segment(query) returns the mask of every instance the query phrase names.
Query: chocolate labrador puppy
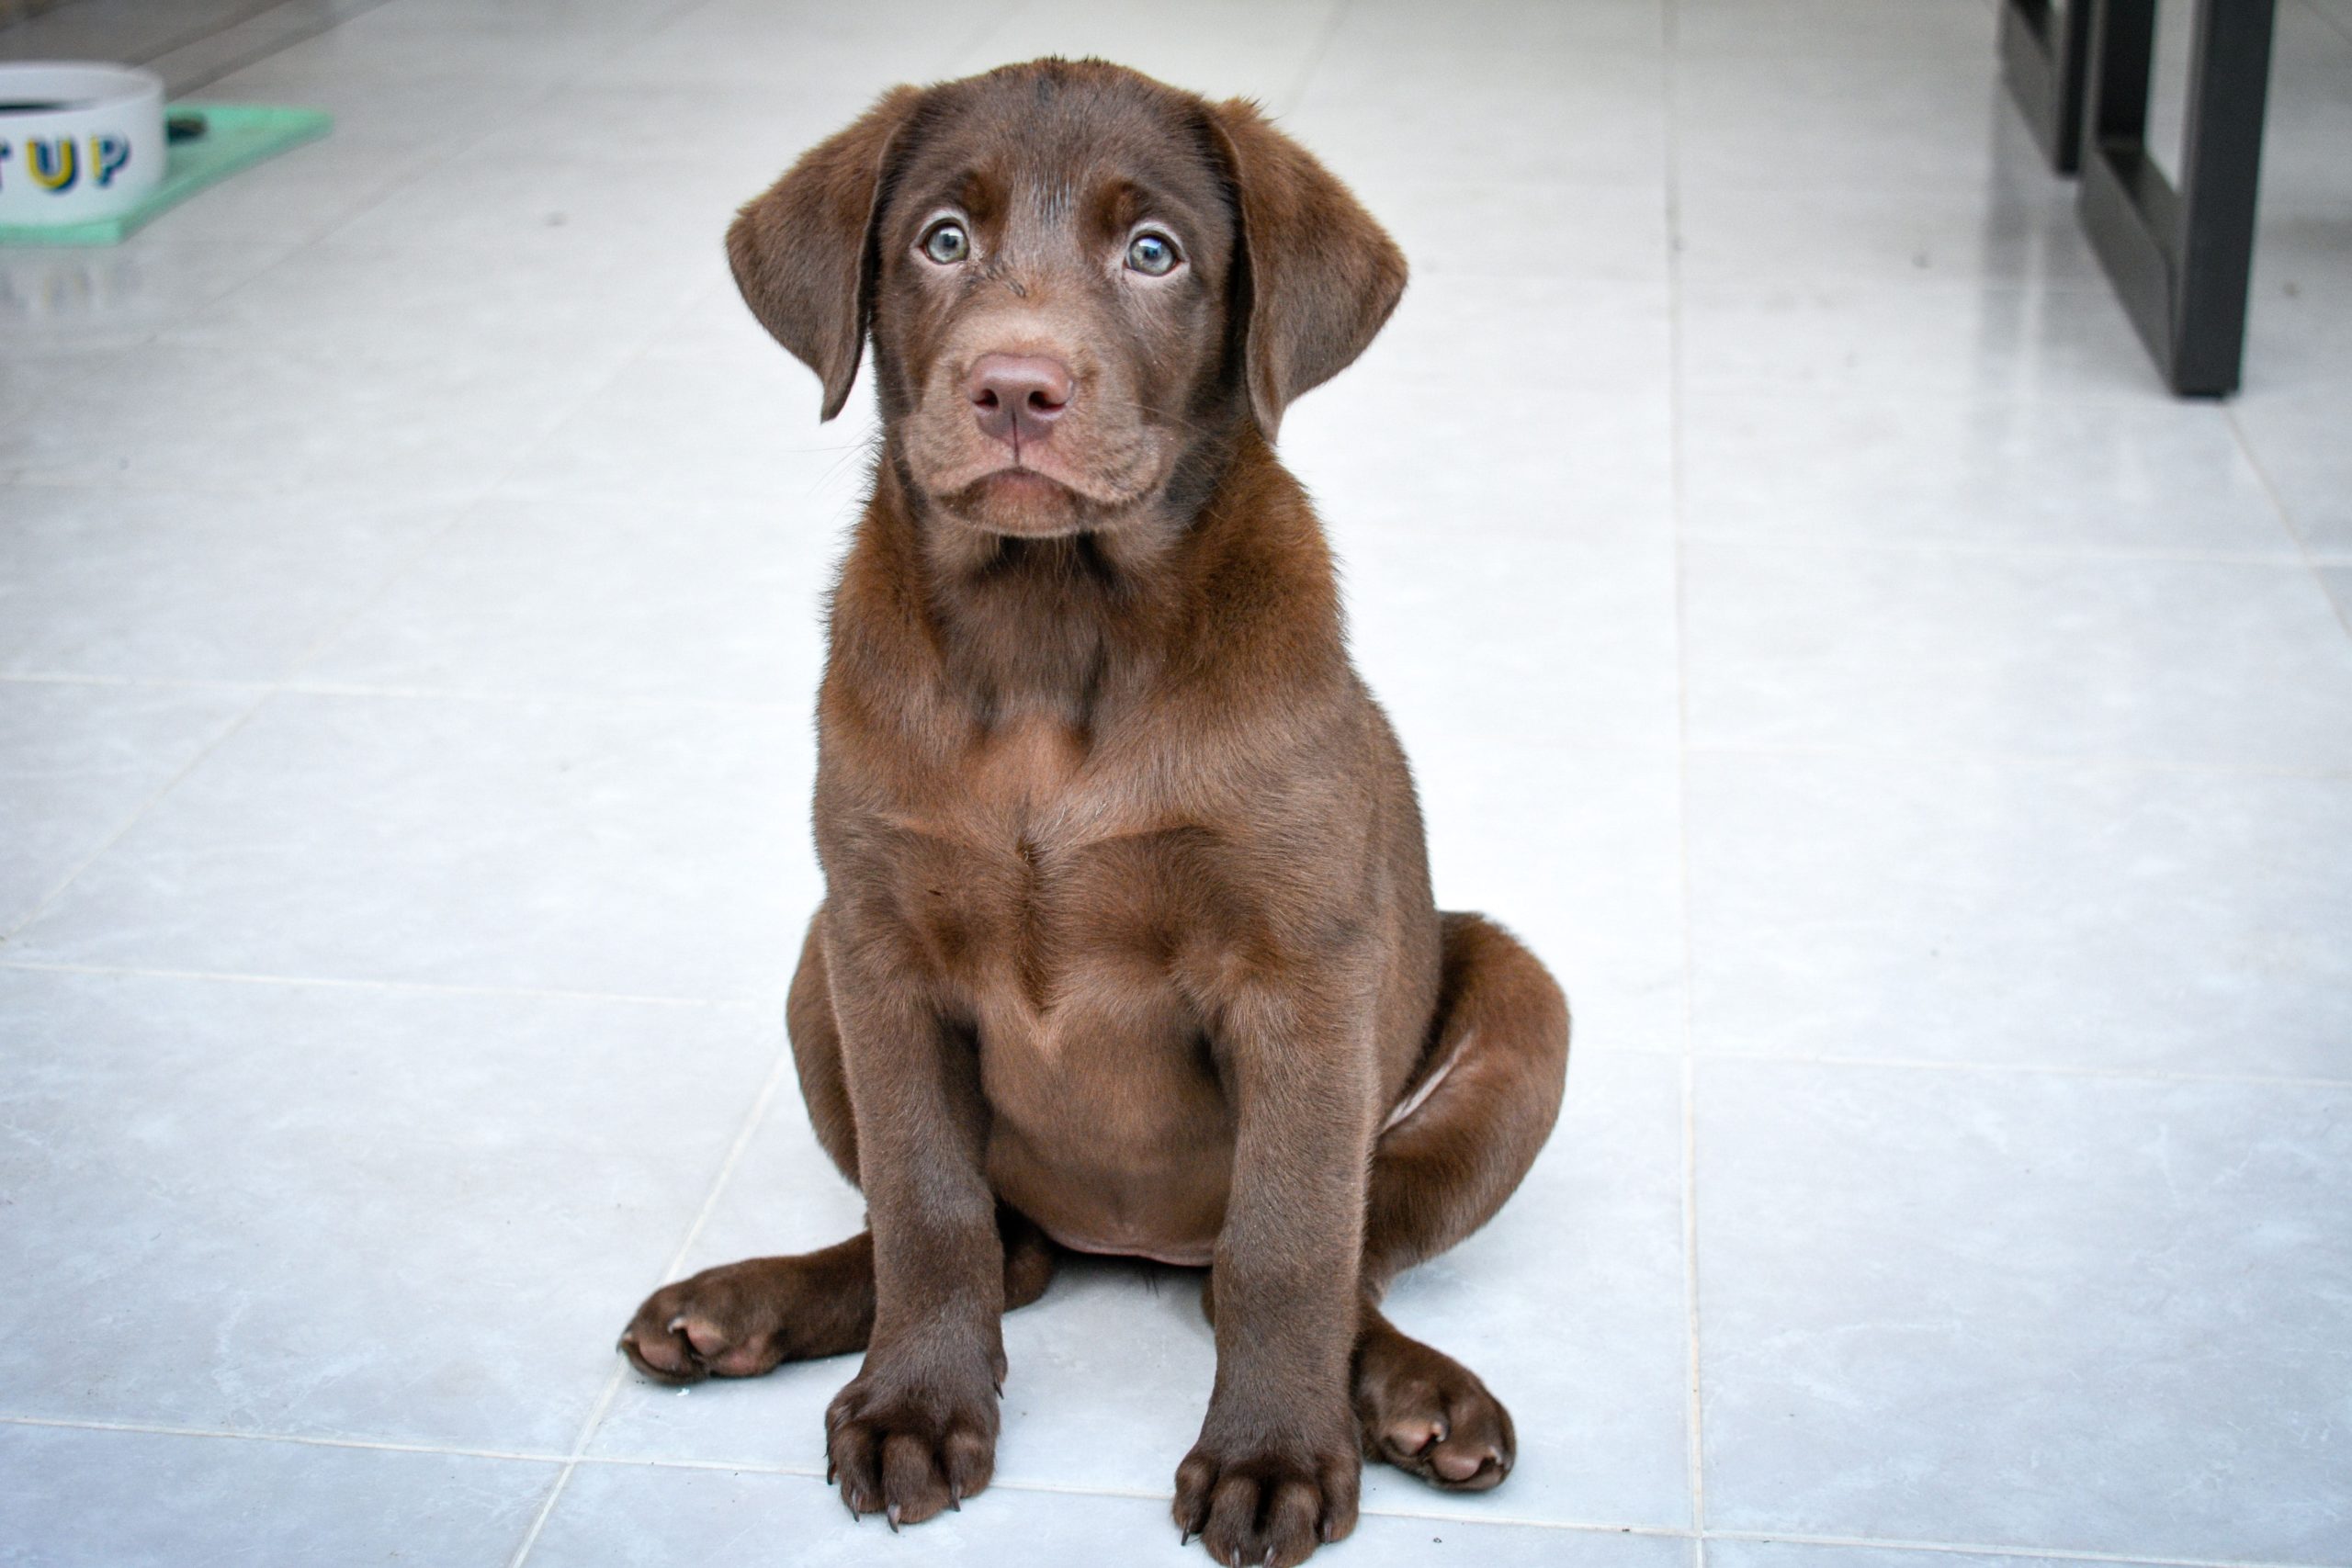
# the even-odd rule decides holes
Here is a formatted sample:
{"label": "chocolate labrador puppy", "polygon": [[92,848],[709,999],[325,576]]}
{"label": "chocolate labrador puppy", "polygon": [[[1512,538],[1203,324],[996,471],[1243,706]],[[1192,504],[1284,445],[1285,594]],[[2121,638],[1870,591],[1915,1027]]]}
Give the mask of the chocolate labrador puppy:
{"label": "chocolate labrador puppy", "polygon": [[826,886],[788,995],[789,1036],[818,1138],[868,1202],[870,1231],[822,1251],[718,1267],[656,1292],[620,1342],[639,1370],[666,1382],[765,1373],[785,1359],[865,1351],[826,1417],[829,1465],[851,1510],[915,1522],[982,1489],[990,1478],[1003,1373],[1001,1314],[1044,1292],[1059,1247],[1204,1268],[1218,1365],[1200,1438],[1175,1473],[1175,1520],[1222,1562],[1294,1564],[1353,1527],[1363,1454],[1453,1490],[1492,1487],[1514,1462],[1510,1416],[1473,1372],[1390,1325],[1376,1305],[1392,1278],[1481,1225],[1521,1180],[1553,1124],[1564,1089],[1569,1022],[1562,992],[1530,952],[1485,918],[1433,908],[1413,783],[1391,728],[1348,660],[1331,558],[1307,498],[1271,449],[1285,405],[1352,362],[1399,300],[1407,271],[1397,248],[1340,183],[1245,101],[1213,103],[1102,62],[1041,61],[925,89],[897,88],[744,209],[727,236],[735,278],[761,323],[821,378],[826,418],[841,410],[870,339],[881,428],[872,491],[832,596],[814,820]]}

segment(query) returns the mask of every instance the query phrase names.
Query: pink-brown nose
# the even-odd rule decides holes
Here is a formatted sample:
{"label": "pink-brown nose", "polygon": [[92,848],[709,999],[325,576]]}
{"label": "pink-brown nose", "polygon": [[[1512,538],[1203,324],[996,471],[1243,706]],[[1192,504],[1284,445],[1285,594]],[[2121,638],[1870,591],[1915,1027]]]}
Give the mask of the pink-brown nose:
{"label": "pink-brown nose", "polygon": [[984,434],[1015,447],[1044,440],[1066,408],[1072,390],[1072,378],[1067,366],[1052,357],[990,353],[975,361],[965,386]]}

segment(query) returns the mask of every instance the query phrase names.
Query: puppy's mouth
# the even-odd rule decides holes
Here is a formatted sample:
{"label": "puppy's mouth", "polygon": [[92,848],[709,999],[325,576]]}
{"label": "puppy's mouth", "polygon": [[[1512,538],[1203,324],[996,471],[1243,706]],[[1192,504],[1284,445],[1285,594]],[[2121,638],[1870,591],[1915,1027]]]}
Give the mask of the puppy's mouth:
{"label": "puppy's mouth", "polygon": [[1008,458],[966,465],[931,478],[925,487],[934,503],[967,523],[990,532],[1035,537],[1078,533],[1101,527],[1108,518],[1132,505],[1139,497],[1094,479],[1053,470],[1035,461]]}

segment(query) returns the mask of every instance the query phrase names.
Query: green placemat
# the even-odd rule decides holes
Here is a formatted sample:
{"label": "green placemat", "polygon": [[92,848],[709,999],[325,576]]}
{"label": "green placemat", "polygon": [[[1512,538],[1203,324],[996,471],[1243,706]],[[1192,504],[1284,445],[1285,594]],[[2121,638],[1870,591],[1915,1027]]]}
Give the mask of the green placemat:
{"label": "green placemat", "polygon": [[49,245],[97,245],[117,243],[143,224],[204,187],[257,162],[328,133],[333,124],[330,115],[312,109],[242,104],[173,103],[166,113],[200,113],[207,124],[202,136],[169,145],[165,176],[135,208],[114,217],[62,226],[0,225],[0,244]]}

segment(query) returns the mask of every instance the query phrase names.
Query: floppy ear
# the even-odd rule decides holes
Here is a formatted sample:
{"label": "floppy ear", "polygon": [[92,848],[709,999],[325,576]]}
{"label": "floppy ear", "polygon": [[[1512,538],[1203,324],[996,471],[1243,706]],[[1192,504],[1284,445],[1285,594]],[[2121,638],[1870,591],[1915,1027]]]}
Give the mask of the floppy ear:
{"label": "floppy ear", "polygon": [[1272,440],[1288,402],[1344,369],[1369,344],[1402,297],[1408,271],[1402,252],[1342,183],[1300,145],[1272,127],[1249,99],[1233,99],[1211,107],[1209,118],[1231,167],[1240,207],[1241,255],[1248,288],[1236,295],[1244,312],[1245,375],[1252,412],[1266,438]]}
{"label": "floppy ear", "polygon": [[844,404],[858,367],[869,316],[876,267],[871,241],[885,167],[895,139],[923,94],[909,85],[889,91],[853,124],[805,153],[772,187],[742,208],[726,233],[732,276],[755,317],[783,345],[819,374],[823,386],[822,420],[832,419]]}

